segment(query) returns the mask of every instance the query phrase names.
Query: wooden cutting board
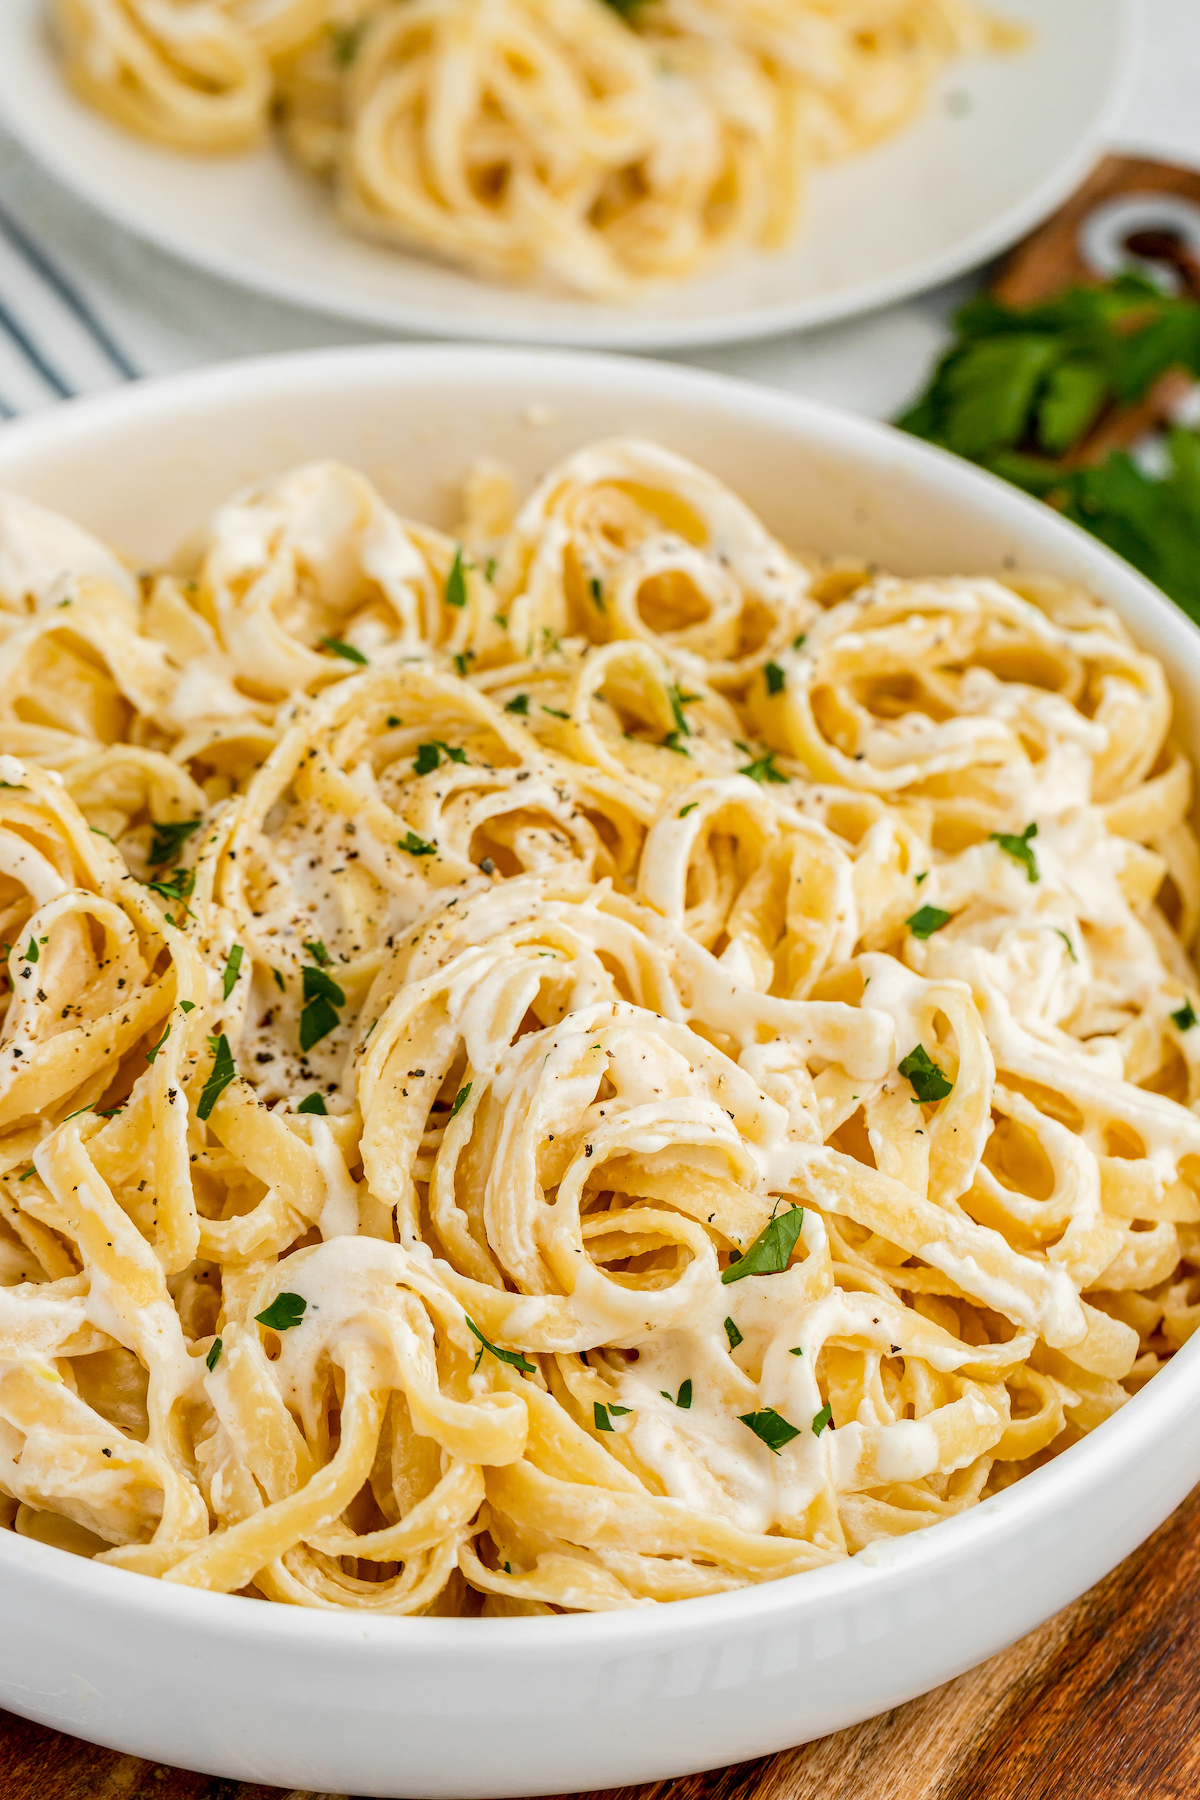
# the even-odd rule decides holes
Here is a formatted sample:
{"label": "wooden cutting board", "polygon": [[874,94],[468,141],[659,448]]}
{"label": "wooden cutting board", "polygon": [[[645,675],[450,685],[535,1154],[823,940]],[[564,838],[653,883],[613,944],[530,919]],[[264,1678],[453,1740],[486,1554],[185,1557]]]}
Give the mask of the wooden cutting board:
{"label": "wooden cutting board", "polygon": [[[1147,1544],[1074,1605],[991,1661],[933,1693],[873,1720],[799,1749],[703,1775],[611,1792],[596,1800],[824,1800],[1197,1800],[1200,1795],[1200,1487]],[[181,1772],[98,1749],[0,1712],[0,1800],[270,1800],[284,1791]],[[292,1792],[288,1800],[347,1800]]]}

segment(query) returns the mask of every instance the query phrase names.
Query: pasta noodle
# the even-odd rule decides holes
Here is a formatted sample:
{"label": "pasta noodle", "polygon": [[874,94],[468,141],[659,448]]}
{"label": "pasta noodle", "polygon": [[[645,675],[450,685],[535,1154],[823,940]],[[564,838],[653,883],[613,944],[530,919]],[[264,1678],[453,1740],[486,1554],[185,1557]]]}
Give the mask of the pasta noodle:
{"label": "pasta noodle", "polygon": [[0,1032],[0,1524],[65,1549],[180,1584],[315,1607],[488,1616],[652,1605],[806,1571],[959,1512],[1062,1452],[1114,1413],[1200,1325],[1200,992],[1188,953],[1200,921],[1200,865],[1164,672],[1086,592],[1046,578],[895,579],[853,561],[804,562],[713,477],[658,446],[619,440],[578,451],[514,510],[499,471],[476,471],[459,540],[399,518],[359,473],[311,464],[233,498],[167,567],[137,577],[88,534],[12,495],[0,500],[0,929],[7,961]]}
{"label": "pasta noodle", "polygon": [[51,0],[67,77],[84,99],[144,136],[187,150],[224,151],[255,143],[277,113],[287,145],[302,164],[332,182],[342,219],[358,231],[507,279],[539,279],[596,298],[630,299],[650,284],[680,278],[734,251],[781,246],[796,225],[806,171],[818,162],[853,154],[904,125],[922,107],[933,82],[958,54],[1016,45],[1021,33],[988,19],[967,0],[404,0],[118,0]]}

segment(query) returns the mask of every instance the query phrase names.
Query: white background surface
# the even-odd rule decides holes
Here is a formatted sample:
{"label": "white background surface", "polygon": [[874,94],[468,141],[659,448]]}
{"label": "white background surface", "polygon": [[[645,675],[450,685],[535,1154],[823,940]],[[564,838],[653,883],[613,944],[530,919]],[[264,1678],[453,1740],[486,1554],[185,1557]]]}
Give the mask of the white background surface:
{"label": "white background surface", "polygon": [[[279,305],[199,274],[90,215],[32,165],[17,148],[0,133],[0,199],[82,285],[140,370],[152,374],[276,350],[382,340],[386,334],[296,308]],[[946,316],[970,284],[962,282],[844,325],[757,343],[689,352],[678,359],[763,382],[770,386],[886,418],[912,395],[945,337]],[[1114,146],[1200,165],[1200,0],[1145,0],[1145,45],[1138,80]],[[47,396],[29,387],[12,395],[19,405],[44,404]],[[108,379],[89,369],[78,370],[80,385],[90,387]]]}

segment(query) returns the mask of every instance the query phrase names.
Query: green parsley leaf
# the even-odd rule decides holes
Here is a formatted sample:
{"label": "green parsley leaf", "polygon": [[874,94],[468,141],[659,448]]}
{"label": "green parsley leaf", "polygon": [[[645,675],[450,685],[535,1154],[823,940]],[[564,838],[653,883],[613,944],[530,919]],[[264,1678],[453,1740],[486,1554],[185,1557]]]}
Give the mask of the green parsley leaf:
{"label": "green parsley leaf", "polygon": [[536,1366],[527,1360],[521,1353],[501,1349],[487,1340],[471,1318],[464,1314],[468,1327],[481,1346],[474,1365],[477,1369],[484,1353],[488,1352],[502,1362],[527,1373],[537,1373]]}
{"label": "green parsley leaf", "polygon": [[1038,834],[1037,824],[1031,822],[1019,836],[1001,833],[989,833],[989,840],[998,844],[1002,851],[1025,868],[1028,882],[1035,883],[1039,880],[1039,873],[1031,842]]}
{"label": "green parsley leaf", "polygon": [[789,1348],[789,1354],[799,1357],[803,1355],[803,1348],[800,1346]]}
{"label": "green parsley leaf", "polygon": [[1195,1026],[1197,1022],[1197,1016],[1190,1001],[1186,998],[1179,1009],[1171,1013],[1171,1020],[1180,1032],[1186,1032]]}
{"label": "green parsley leaf", "polygon": [[298,1114],[304,1114],[322,1116],[327,1116],[327,1107],[324,1097],[318,1092],[313,1092],[297,1105],[296,1110]]}
{"label": "green parsley leaf", "polygon": [[468,598],[462,547],[457,545],[453,563],[447,579],[445,597],[447,605],[455,609],[461,609],[466,606]]}
{"label": "green parsley leaf", "polygon": [[235,944],[231,949],[225,967],[223,978],[223,999],[228,1000],[236,983],[243,959],[245,949],[239,944]]}
{"label": "green parsley leaf", "polygon": [[923,1045],[918,1044],[912,1052],[898,1064],[898,1071],[911,1085],[917,1098],[914,1103],[928,1103],[940,1101],[952,1092],[953,1085],[946,1077],[943,1070],[929,1056]]}
{"label": "green parsley leaf", "polygon": [[674,753],[690,757],[690,753],[683,745],[678,742],[679,734],[676,730],[671,730],[663,739],[662,747]]}
{"label": "green parsley leaf", "polygon": [[179,1002],[180,1010],[186,1015],[195,1009],[196,1003],[189,1000],[182,1000]]}
{"label": "green parsley leaf", "polygon": [[25,953],[24,960],[32,964],[36,964],[39,960],[39,950],[35,938],[31,935],[28,946]]}
{"label": "green parsley leaf", "polygon": [[402,723],[401,719],[395,715],[388,715],[386,719],[386,725],[388,729],[394,729],[400,727]]}
{"label": "green parsley leaf", "polygon": [[726,1285],[749,1276],[779,1273],[785,1270],[800,1235],[804,1214],[803,1208],[793,1203],[787,1211],[772,1219],[743,1255],[722,1273],[721,1282]]}
{"label": "green parsley leaf", "polygon": [[322,940],[317,940],[303,941],[303,947],[310,955],[316,964],[323,967],[327,966],[331,963],[332,959]]}
{"label": "green parsley leaf", "polygon": [[524,716],[528,715],[529,703],[529,694],[522,693],[515,696],[505,704],[504,711],[508,713]]}
{"label": "green parsley leaf", "polygon": [[431,856],[436,854],[436,845],[425,840],[419,836],[410,829],[404,839],[397,842],[397,847],[415,857]]}
{"label": "green parsley leaf", "polygon": [[263,1312],[255,1316],[255,1321],[276,1332],[282,1332],[297,1326],[301,1321],[307,1309],[307,1301],[303,1296],[287,1291],[278,1294]]}
{"label": "green parsley leaf", "polygon": [[155,1060],[159,1052],[165,1044],[170,1034],[170,1025],[168,1024],[160,1040],[151,1049],[146,1052],[146,1058],[147,1062],[152,1064]]}
{"label": "green parsley leaf", "polygon": [[692,802],[686,804],[680,808],[676,816],[681,819],[686,817],[692,810],[695,810],[700,803],[696,802]]}
{"label": "green parsley leaf", "polygon": [[205,1359],[207,1369],[212,1372],[215,1368],[221,1356],[223,1348],[223,1339],[216,1337]]}
{"label": "green parsley leaf", "polygon": [[594,1425],[597,1430],[607,1432],[612,1432],[613,1428],[607,1407],[601,1403],[594,1401]]}
{"label": "green parsley leaf", "polygon": [[662,1396],[682,1410],[689,1410],[692,1404],[693,1392],[693,1384],[690,1377],[682,1382],[677,1398],[665,1390],[660,1390]]}
{"label": "green parsley leaf", "polygon": [[272,967],[271,973],[278,988],[282,992],[286,992],[286,984],[282,973],[278,968]]}
{"label": "green parsley leaf", "polygon": [[915,883],[918,887],[928,878],[929,870],[925,870],[915,875]]}
{"label": "green parsley leaf", "polygon": [[739,769],[738,773],[745,775],[760,783],[771,783],[786,784],[788,778],[774,767],[775,751],[769,751],[749,764]]}
{"label": "green parsley leaf", "polygon": [[186,902],[193,894],[195,882],[195,870],[178,867],[167,878],[147,881],[144,885],[151,891],[170,901],[184,904],[186,912]]}
{"label": "green parsley leaf", "polygon": [[413,766],[413,770],[419,777],[437,770],[440,765],[441,759],[438,745],[434,742],[420,744],[418,748],[418,754]]}
{"label": "green parsley leaf", "polygon": [[474,650],[454,654],[453,660],[456,671],[460,678],[466,679],[467,674],[467,665],[469,661],[474,659]]}
{"label": "green parsley leaf", "polygon": [[222,1092],[236,1077],[236,1068],[227,1036],[223,1032],[218,1039],[208,1039],[214,1051],[214,1063],[203,1088],[197,1108],[197,1117],[202,1121],[207,1120]]}
{"label": "green parsley leaf", "polygon": [[759,1411],[738,1416],[739,1420],[763,1442],[776,1456],[782,1448],[800,1435],[799,1429],[791,1425],[774,1408],[767,1408]]}
{"label": "green parsley leaf", "polygon": [[540,709],[545,713],[565,721],[569,721],[570,714],[561,710],[547,706],[543,704]]}
{"label": "green parsley leaf", "polygon": [[23,1183],[31,1178],[37,1172],[35,1167],[31,1165],[18,1179],[19,1183]]}
{"label": "green parsley leaf", "polygon": [[345,1005],[345,991],[320,967],[306,966],[302,969],[304,1004],[301,1014],[299,1028],[300,1048],[306,1052],[337,1028],[340,1018],[337,1009]]}
{"label": "green parsley leaf", "polygon": [[1072,962],[1078,963],[1078,957],[1071,938],[1068,933],[1060,928],[1054,928],[1064,943]]}
{"label": "green parsley leaf", "polygon": [[606,611],[606,606],[603,589],[603,584],[600,578],[593,577],[589,582],[589,591],[591,599],[597,608],[602,612]]}
{"label": "green parsley leaf", "polygon": [[173,861],[178,857],[187,838],[202,826],[203,819],[198,816],[188,820],[165,822],[152,821],[152,836],[147,858],[148,867],[154,868]]}
{"label": "green parsley leaf", "polygon": [[934,934],[944,928],[951,920],[953,915],[949,912],[931,905],[925,905],[908,917],[906,922],[913,936],[921,940],[926,940]]}
{"label": "green parsley leaf", "polygon": [[732,1317],[725,1317],[724,1326],[729,1343],[730,1352],[736,1349],[744,1340],[743,1335],[738,1328]]}
{"label": "green parsley leaf", "polygon": [[768,694],[773,696],[778,694],[784,690],[786,683],[786,674],[783,668],[772,660],[764,665],[763,673],[766,683]]}
{"label": "green parsley leaf", "polygon": [[792,648],[797,651],[804,647],[807,638],[807,634],[802,632],[793,638],[792,643]]}
{"label": "green parsley leaf", "polygon": [[450,1111],[450,1119],[453,1120],[468,1100],[472,1089],[472,1083],[467,1083],[460,1089],[456,1095]]}
{"label": "green parsley leaf", "polygon": [[814,1435],[819,1437],[825,1428],[832,1425],[832,1410],[831,1403],[827,1402],[813,1419],[811,1428]]}
{"label": "green parsley leaf", "polygon": [[489,583],[494,581],[498,565],[498,560],[494,555],[487,558],[484,568],[485,577]]}
{"label": "green parsley leaf", "polygon": [[342,988],[323,968],[307,965],[302,968],[303,995],[306,1001],[324,997],[338,1007],[345,1006],[345,994]]}
{"label": "green parsley leaf", "polygon": [[331,636],[326,636],[319,640],[321,646],[340,658],[356,664],[364,666],[368,666],[368,658],[360,650],[344,641]]}
{"label": "green parsley leaf", "polygon": [[701,696],[682,693],[677,685],[672,684],[666,689],[675,722],[675,731],[672,735],[691,736],[691,731],[683,710],[684,706],[696,702]]}

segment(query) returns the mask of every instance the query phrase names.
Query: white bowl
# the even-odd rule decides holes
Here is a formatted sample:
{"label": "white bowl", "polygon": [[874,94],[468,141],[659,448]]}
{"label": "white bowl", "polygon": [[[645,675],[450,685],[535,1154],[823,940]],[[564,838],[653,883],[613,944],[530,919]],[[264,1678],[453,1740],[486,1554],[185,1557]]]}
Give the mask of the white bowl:
{"label": "white bowl", "polygon": [[[0,1532],[0,1704],[35,1720],[154,1760],[250,1781],[368,1796],[493,1796],[553,1793],[657,1779],[755,1756],[837,1730],[950,1679],[1030,1630],[1105,1574],[1159,1524],[1200,1477],[1200,1336],[1117,1415],[1049,1466],[961,1516],[820,1570],[732,1593],[633,1613],[482,1621],[341,1616],[189,1590],[79,1559]],[[732,484],[796,547],[856,549],[901,572],[1001,571],[1019,564],[1079,578],[1117,609],[1171,672],[1187,748],[1200,751],[1200,633],[1127,566],[1051,512],[969,466],[884,428],[708,375],[640,362],[561,354],[419,347],[325,352],[209,370],[65,407],[0,432],[0,482],[65,511],[141,558],[162,554],[238,484],[306,456],[335,455],[362,465],[404,511],[444,525],[452,522],[454,481],[480,453],[509,462],[526,483],[570,449],[613,431],[643,433],[693,457]]]}
{"label": "white bowl", "polygon": [[954,63],[912,126],[846,162],[814,173],[797,233],[778,254],[748,254],[629,306],[607,304],[535,287],[500,283],[356,236],[338,221],[326,189],[290,162],[275,141],[241,154],[206,157],[173,151],[132,135],[91,110],[66,87],[44,27],[47,0],[0,0],[0,120],[34,157],[88,205],[181,260],[280,299],[395,331],[447,337],[653,349],[747,339],[844,318],[928,288],[996,255],[1051,213],[1086,176],[1120,120],[1134,62],[1138,0],[996,0],[997,13],[1031,28],[1030,44],[1018,54],[971,57]]}

